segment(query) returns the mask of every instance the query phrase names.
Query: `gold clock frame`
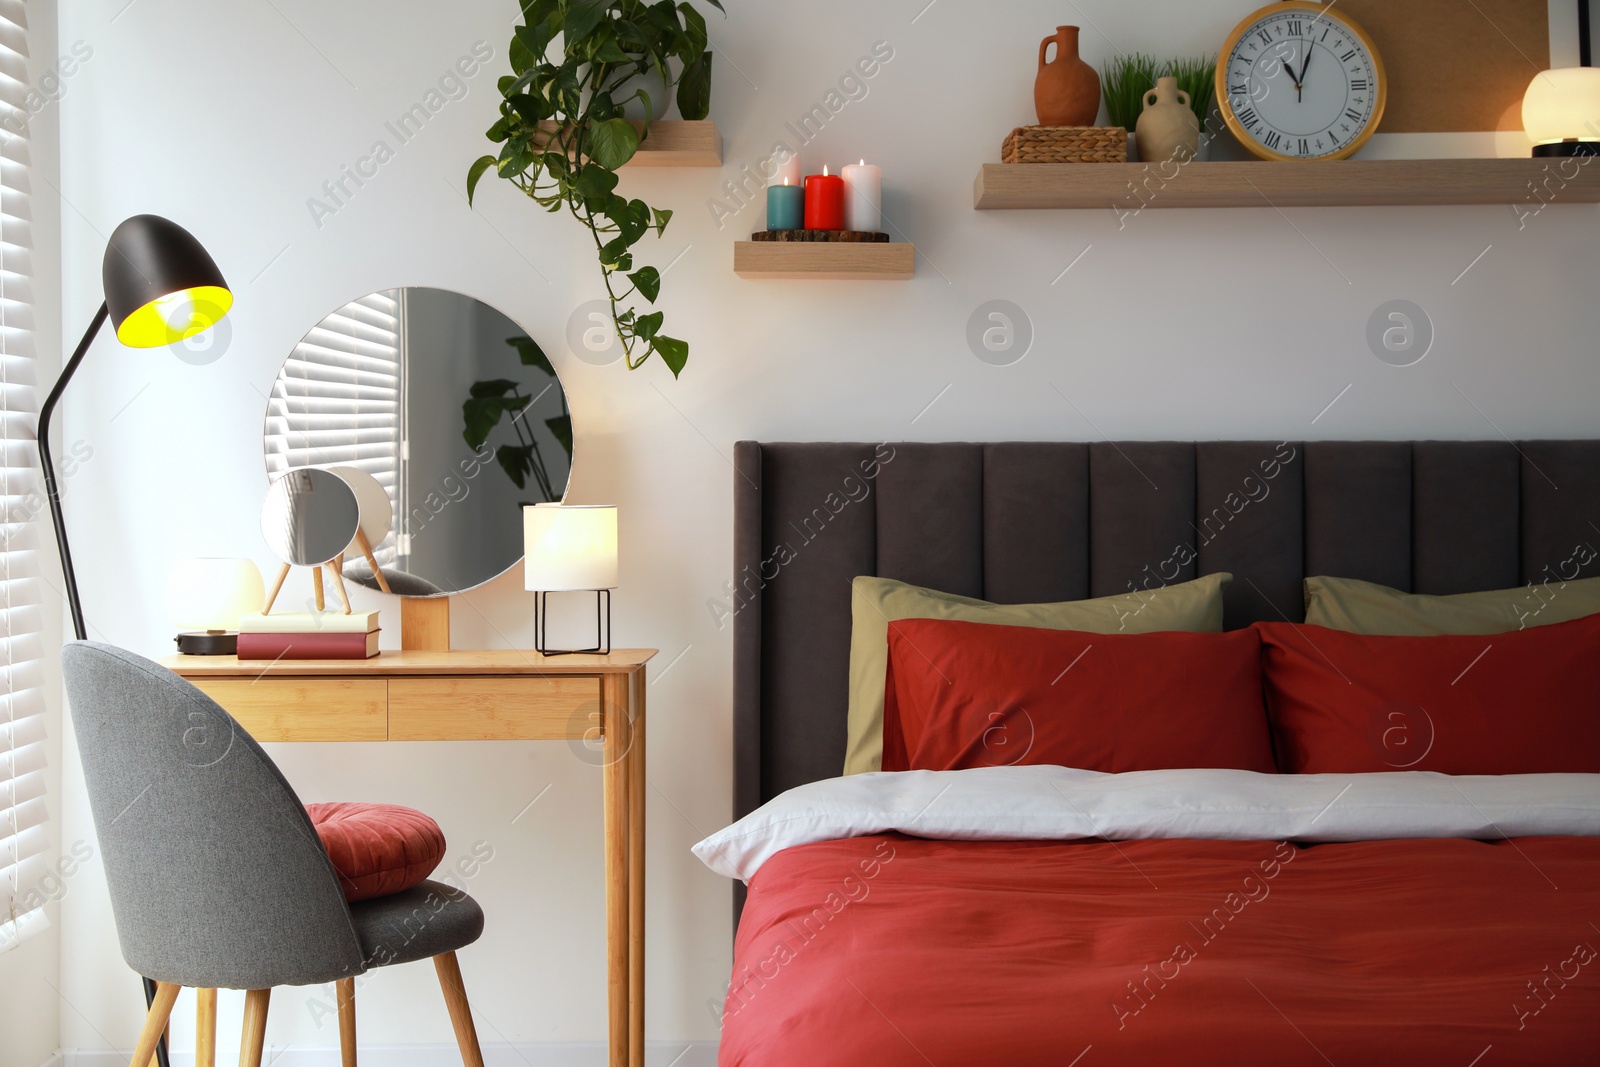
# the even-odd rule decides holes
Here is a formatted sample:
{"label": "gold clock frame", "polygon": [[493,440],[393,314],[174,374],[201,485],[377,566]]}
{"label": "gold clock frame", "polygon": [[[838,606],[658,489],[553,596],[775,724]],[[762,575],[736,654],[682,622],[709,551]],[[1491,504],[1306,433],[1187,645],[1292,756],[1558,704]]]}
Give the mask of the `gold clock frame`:
{"label": "gold clock frame", "polygon": [[[1377,131],[1386,109],[1388,90],[1388,77],[1382,56],[1374,40],[1363,28],[1343,14],[1330,12],[1332,6],[1306,0],[1284,0],[1258,9],[1238,24],[1226,40],[1220,53],[1215,78],[1215,92],[1220,113],[1226,125],[1243,147],[1258,157],[1269,161],[1329,162],[1348,158],[1360,150]],[[1309,158],[1284,154],[1265,147],[1249,135],[1234,113],[1227,91],[1227,61],[1244,36],[1266,16],[1299,10],[1320,19],[1337,20],[1348,33],[1361,41],[1373,58],[1377,88],[1377,100],[1372,120],[1363,131],[1336,153]]]}

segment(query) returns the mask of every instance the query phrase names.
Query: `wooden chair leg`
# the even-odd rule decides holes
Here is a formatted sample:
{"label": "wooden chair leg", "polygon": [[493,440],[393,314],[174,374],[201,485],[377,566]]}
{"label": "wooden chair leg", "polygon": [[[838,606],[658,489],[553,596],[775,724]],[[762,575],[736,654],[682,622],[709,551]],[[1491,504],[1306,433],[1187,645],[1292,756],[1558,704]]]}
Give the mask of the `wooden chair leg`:
{"label": "wooden chair leg", "polygon": [[157,981],[155,997],[151,1004],[129,1067],[146,1067],[151,1061],[158,1043],[164,1034],[174,1005],[181,987],[176,985]]}
{"label": "wooden chair leg", "polygon": [[356,1011],[355,1006],[355,980],[351,978],[335,982],[341,1045],[342,1067],[357,1067]]}
{"label": "wooden chair leg", "polygon": [[433,957],[436,969],[465,1067],[485,1067],[474,1025],[468,1000],[455,953],[449,952]]}
{"label": "wooden chair leg", "polygon": [[196,991],[197,1008],[196,1031],[196,1067],[215,1067],[216,1024],[218,996],[216,988],[203,988]]}
{"label": "wooden chair leg", "polygon": [[261,1067],[270,994],[270,989],[249,990],[246,995],[239,1063],[241,1067]]}

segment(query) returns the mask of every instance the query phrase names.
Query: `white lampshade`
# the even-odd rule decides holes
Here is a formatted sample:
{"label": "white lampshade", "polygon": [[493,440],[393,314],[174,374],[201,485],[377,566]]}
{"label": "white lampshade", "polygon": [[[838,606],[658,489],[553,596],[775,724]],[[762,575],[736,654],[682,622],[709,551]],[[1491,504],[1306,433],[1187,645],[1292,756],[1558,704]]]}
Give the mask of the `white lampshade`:
{"label": "white lampshade", "polygon": [[531,591],[571,591],[613,589],[618,585],[617,512],[616,506],[571,506],[552,504],[540,504],[524,508],[525,588]]}
{"label": "white lampshade", "polygon": [[261,611],[265,600],[265,590],[262,575],[254,562],[247,559],[210,558],[190,558],[180,562],[170,576],[167,593],[168,608],[172,623],[181,631],[237,631],[239,617],[244,614]]}
{"label": "white lampshade", "polygon": [[1574,67],[1548,70],[1535,76],[1525,94],[1523,102],[1523,122],[1528,137],[1537,144],[1557,143],[1565,140],[1600,141],[1600,68]]}

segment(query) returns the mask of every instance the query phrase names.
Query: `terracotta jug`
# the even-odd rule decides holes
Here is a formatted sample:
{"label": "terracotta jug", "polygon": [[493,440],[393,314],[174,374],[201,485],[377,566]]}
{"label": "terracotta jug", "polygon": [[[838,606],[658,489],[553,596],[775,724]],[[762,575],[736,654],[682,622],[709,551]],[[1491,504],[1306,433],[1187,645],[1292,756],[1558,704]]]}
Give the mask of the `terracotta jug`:
{"label": "terracotta jug", "polygon": [[1178,87],[1175,77],[1165,76],[1158,79],[1156,87],[1144,95],[1144,108],[1137,121],[1137,138],[1139,158],[1145,162],[1165,162],[1176,159],[1183,164],[1194,159],[1198,151],[1200,131],[1199,121],[1192,109],[1190,95]]}
{"label": "terracotta jug", "polygon": [[[1099,74],[1079,57],[1079,27],[1062,25],[1053,36],[1041,41],[1035,89],[1036,108],[1040,124],[1047,126],[1089,126],[1094,124],[1100,105],[1101,87]],[[1047,61],[1046,57],[1052,43],[1056,45],[1055,59]]]}

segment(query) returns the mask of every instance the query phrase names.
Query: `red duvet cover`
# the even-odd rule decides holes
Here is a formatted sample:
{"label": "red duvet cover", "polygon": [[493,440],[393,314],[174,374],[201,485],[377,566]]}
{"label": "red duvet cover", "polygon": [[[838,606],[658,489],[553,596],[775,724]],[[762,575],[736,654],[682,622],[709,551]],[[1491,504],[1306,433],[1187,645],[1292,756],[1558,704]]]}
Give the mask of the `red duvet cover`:
{"label": "red duvet cover", "polygon": [[791,847],[766,862],[754,876],[737,938],[735,968],[724,1011],[719,1063],[727,1067],[1038,1065],[1285,1065],[1493,1067],[1600,1064],[1600,838],[1540,837],[1490,843],[1454,839],[1360,842],[1298,847],[1282,843],[1161,840],[1121,842],[954,842],[888,835]]}

